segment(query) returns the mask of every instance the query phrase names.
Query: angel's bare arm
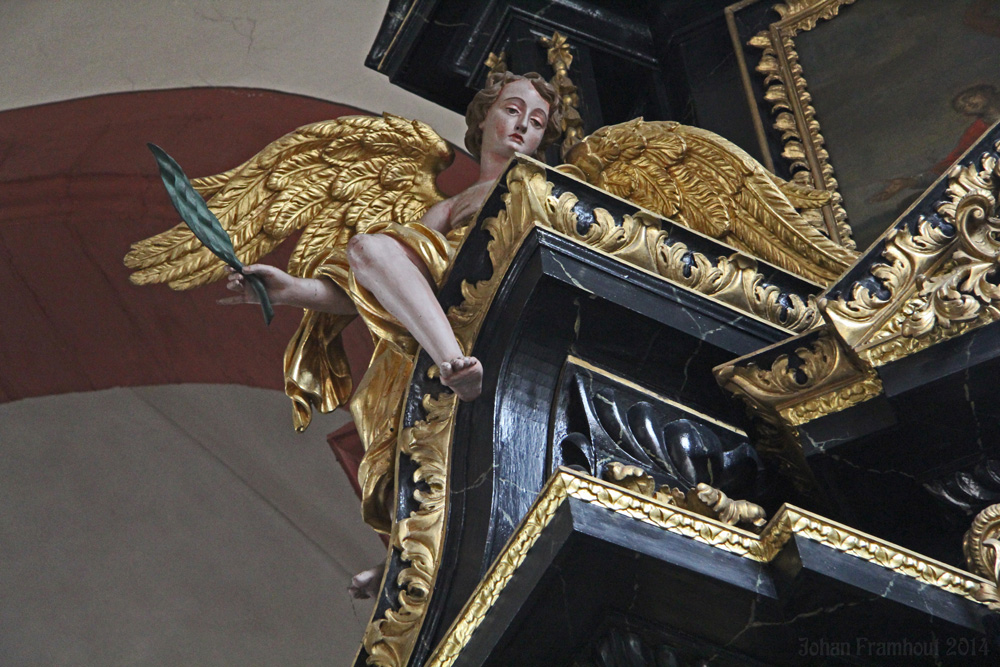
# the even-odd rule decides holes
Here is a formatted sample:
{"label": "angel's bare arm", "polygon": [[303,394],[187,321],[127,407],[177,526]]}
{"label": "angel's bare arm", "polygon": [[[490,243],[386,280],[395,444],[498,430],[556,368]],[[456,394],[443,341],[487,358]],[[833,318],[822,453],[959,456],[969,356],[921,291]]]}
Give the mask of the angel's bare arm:
{"label": "angel's bare arm", "polygon": [[453,199],[446,199],[435,204],[429,208],[419,222],[424,226],[434,230],[442,234],[447,234],[450,228],[450,221]]}
{"label": "angel's bare arm", "polygon": [[[244,273],[257,275],[262,278],[272,303],[276,305],[286,305],[335,314],[349,315],[357,312],[351,299],[336,285],[330,280],[325,278],[304,278],[292,276],[279,268],[269,265],[256,264],[244,266]],[[247,288],[242,274],[230,270],[227,287],[239,295],[218,300],[219,304],[230,305],[249,303],[259,303],[253,290]]]}

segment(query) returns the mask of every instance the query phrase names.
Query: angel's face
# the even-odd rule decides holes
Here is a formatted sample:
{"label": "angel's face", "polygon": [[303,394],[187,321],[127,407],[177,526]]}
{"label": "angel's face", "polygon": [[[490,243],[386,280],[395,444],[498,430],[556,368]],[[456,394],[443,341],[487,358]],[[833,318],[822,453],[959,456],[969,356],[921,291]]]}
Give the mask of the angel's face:
{"label": "angel's face", "polygon": [[538,93],[530,81],[522,79],[506,84],[497,99],[490,108],[485,118],[480,124],[483,134],[481,151],[484,155],[488,153],[498,154],[506,160],[515,152],[531,155],[536,152],[543,137],[548,119],[549,105]]}

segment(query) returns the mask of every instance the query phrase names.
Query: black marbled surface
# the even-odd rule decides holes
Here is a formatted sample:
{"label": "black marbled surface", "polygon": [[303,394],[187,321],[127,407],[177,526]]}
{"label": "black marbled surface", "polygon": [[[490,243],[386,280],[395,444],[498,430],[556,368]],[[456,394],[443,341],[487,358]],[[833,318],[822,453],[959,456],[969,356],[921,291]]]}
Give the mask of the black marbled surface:
{"label": "black marbled surface", "polygon": [[601,663],[593,659],[610,626],[643,638],[648,655],[667,646],[681,665],[771,665],[833,664],[856,665],[912,664],[995,665],[996,650],[982,634],[982,618],[988,613],[985,607],[861,559],[802,538],[792,538],[772,564],[760,564],[572,498],[561,506],[466,646],[455,665],[565,665],[591,658],[591,664],[657,664],[653,662]]}
{"label": "black marbled surface", "polygon": [[[694,418],[726,440],[717,454],[695,454],[690,467],[705,471],[711,459],[723,466],[749,464],[734,453],[742,439],[732,434],[746,421],[741,408],[720,389],[710,373],[714,366],[787,337],[787,331],[595,251],[570,238],[540,228],[532,230],[516,254],[484,320],[473,351],[485,368],[483,396],[471,403],[460,405],[457,413],[449,483],[451,489],[443,559],[430,609],[411,664],[422,664],[533,502],[553,469],[554,414],[565,406],[566,392],[562,380],[569,358],[606,369],[628,384],[678,405],[672,418]],[[492,274],[487,251],[488,234],[477,226],[466,240],[438,297],[446,308],[461,302],[461,280],[483,280]],[[618,222],[638,209],[550,170],[548,176],[558,192],[570,186],[580,198],[579,211],[585,221],[596,206],[607,209]],[[425,375],[431,360],[421,354],[404,415],[404,427],[423,417],[420,396],[444,390]],[[666,222],[669,243],[681,242],[711,258],[730,255],[733,250]],[[399,518],[406,517],[416,506],[413,500],[412,464],[402,455],[399,462]],[[817,288],[762,263],[765,280],[801,297]],[[396,604],[395,577],[405,565],[395,554],[378,607],[380,613]],[[484,206],[479,222],[500,210],[505,186],[500,185]],[[749,467],[758,468],[751,455]]]}
{"label": "black marbled surface", "polygon": [[474,94],[484,83],[487,72],[484,62],[490,52],[506,52],[509,69],[519,73],[538,71],[548,78],[553,74],[537,38],[559,32],[567,36],[574,57],[569,74],[577,88],[585,132],[641,116],[649,120],[675,120],[717,131],[759,158],[760,148],[754,132],[734,50],[723,13],[730,0],[662,0],[646,2],[531,0],[395,0],[390,5],[365,64],[387,75],[392,82],[442,106],[462,114]]}
{"label": "black marbled surface", "polygon": [[[452,454],[446,539],[435,590],[411,663],[422,665],[502,549],[557,464],[570,462],[599,475],[611,461],[639,465],[659,482],[683,487],[699,480],[681,475],[683,455],[660,461],[624,438],[624,422],[634,437],[641,423],[628,423],[628,411],[641,400],[649,403],[663,423],[687,418],[720,440],[717,454],[703,453],[699,467],[711,459],[714,478],[774,511],[781,502],[792,502],[927,556],[961,567],[961,537],[976,509],[1000,492],[1000,413],[992,388],[998,369],[995,324],[880,368],[886,395],[799,428],[805,459],[817,482],[816,506],[790,494],[789,485],[765,462],[727,482],[724,457],[739,447],[739,432],[754,433],[742,406],[716,384],[712,368],[766,347],[755,359],[762,367],[821,333],[790,340],[788,331],[597,252],[568,237],[538,227],[529,234],[514,257],[485,318],[473,351],[485,365],[483,396],[458,408]],[[623,528],[592,508],[580,508],[549,526],[556,536],[545,560],[527,567],[517,584],[526,587],[505,620],[483,634],[495,644],[481,649],[492,664],[552,664],[625,649],[623,642],[648,642],[646,649],[697,660],[700,651],[714,652],[735,664],[751,659],[776,664],[808,664],[814,650],[843,664],[880,664],[865,652],[892,641],[939,642],[936,651],[947,652],[946,639],[962,640],[966,651],[983,649],[982,606],[798,539],[769,567],[738,559],[690,540],[640,527]],[[490,278],[487,231],[473,228],[438,298],[446,308],[461,302],[460,283]],[[606,208],[618,222],[635,207],[551,171],[555,194],[570,187],[580,198],[577,215],[586,222],[595,207]],[[423,417],[418,397],[444,389],[425,375],[431,360],[421,354],[406,407],[404,427]],[[668,243],[680,242],[709,257],[732,254],[728,248],[664,221]],[[762,263],[765,280],[788,294],[815,294],[815,287]],[[402,455],[399,462],[399,518],[414,510],[412,464]],[[395,553],[379,604],[379,613],[397,604],[396,576],[405,565]],[[664,637],[611,627],[614,614],[657,625]],[[568,610],[575,616],[539,640],[530,638],[535,626]],[[576,461],[568,460],[561,443],[574,432],[589,440]],[[517,652],[553,650],[552,661],[503,663]],[[611,389],[620,418],[600,418],[595,406]],[[505,189],[501,184],[485,204],[479,222],[500,210]],[[623,590],[632,602],[622,607],[612,603]],[[969,478],[982,488],[971,500]],[[856,270],[844,280],[867,280]],[[579,417],[586,404],[594,414]]]}

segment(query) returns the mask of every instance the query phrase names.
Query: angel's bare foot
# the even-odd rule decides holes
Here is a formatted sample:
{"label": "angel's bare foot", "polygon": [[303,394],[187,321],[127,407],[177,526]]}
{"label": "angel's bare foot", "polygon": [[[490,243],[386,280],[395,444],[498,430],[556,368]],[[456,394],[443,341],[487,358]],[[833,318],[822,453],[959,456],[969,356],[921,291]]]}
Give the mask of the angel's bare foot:
{"label": "angel's bare foot", "polygon": [[380,582],[384,572],[385,564],[381,564],[363,571],[355,575],[352,579],[349,589],[350,594],[353,599],[368,599],[377,594]]}
{"label": "angel's bare foot", "polygon": [[483,372],[482,365],[476,357],[459,357],[448,362],[441,363],[439,367],[442,383],[453,390],[460,400],[471,401],[478,397],[481,393]]}

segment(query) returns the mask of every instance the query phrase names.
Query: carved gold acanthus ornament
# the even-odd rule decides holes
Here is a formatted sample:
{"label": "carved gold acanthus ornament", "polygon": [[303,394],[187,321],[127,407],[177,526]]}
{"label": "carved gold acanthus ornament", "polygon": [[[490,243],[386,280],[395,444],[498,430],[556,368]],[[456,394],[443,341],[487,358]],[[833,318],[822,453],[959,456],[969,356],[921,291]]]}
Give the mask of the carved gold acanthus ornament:
{"label": "carved gold acanthus ornament", "polygon": [[823,226],[831,237],[850,249],[855,247],[847,217],[834,173],[807,89],[802,67],[794,43],[794,37],[799,33],[813,29],[820,21],[830,19],[838,14],[842,6],[853,4],[857,0],[791,0],[773,6],[782,19],[750,39],[750,45],[762,49],[762,56],[756,70],[764,76],[765,94],[763,98],[771,104],[775,128],[780,132],[783,145],[782,156],[790,161],[794,182],[803,186],[825,189],[831,193],[831,199],[821,218],[810,218],[819,226]]}
{"label": "carved gold acanthus ornament", "polygon": [[667,505],[674,505],[732,526],[748,524],[747,528],[756,532],[766,524],[766,512],[762,507],[745,500],[732,500],[721,490],[704,483],[700,483],[686,493],[678,488],[663,486],[657,489],[653,478],[639,467],[612,461],[605,470],[604,479],[635,493],[652,498]]}
{"label": "carved gold acanthus ornament", "polygon": [[759,453],[777,462],[782,475],[791,480],[799,491],[810,493],[815,487],[816,481],[805,459],[798,427],[822,416],[838,412],[876,397],[882,393],[882,384],[876,373],[858,360],[844,344],[826,330],[816,334],[807,334],[792,354],[780,354],[764,368],[744,357],[714,369],[718,383],[744,402],[754,424],[755,446]]}
{"label": "carved gold acanthus ornament", "polygon": [[978,600],[986,603],[993,611],[1000,611],[1000,558],[1000,504],[994,504],[981,511],[976,517],[963,539],[963,549],[968,567],[970,571],[989,580],[989,583],[983,583],[975,595]]}
{"label": "carved gold acanthus ornament", "polygon": [[409,456],[417,466],[413,481],[425,483],[427,490],[415,489],[414,496],[420,507],[408,517],[393,523],[392,543],[401,551],[401,559],[409,565],[400,572],[397,580],[400,590],[397,609],[388,609],[382,618],[373,618],[365,630],[362,645],[369,655],[368,664],[401,666],[407,663],[425,616],[436,576],[442,547],[447,504],[447,477],[456,401],[455,394],[445,393],[436,397],[424,396],[422,404],[428,416],[413,426],[402,430],[399,439],[399,451]]}
{"label": "carved gold acanthus ornament", "polygon": [[[576,206],[578,198],[568,191],[555,198],[542,165],[528,158],[518,157],[518,163],[509,173],[505,210],[484,223],[484,227],[494,237],[489,246],[491,261],[504,269],[526,234],[536,225],[556,231],[625,262],[668,279],[675,283],[791,331],[805,331],[818,320],[812,297],[807,301],[794,294],[783,294],[777,286],[766,284],[755,260],[739,253],[713,258],[692,251],[683,243],[669,241],[669,229],[663,229],[655,217],[643,212],[624,216],[620,224],[603,208],[594,209],[594,222],[583,235],[578,232]],[[457,331],[463,327],[470,314],[480,311],[482,294],[491,294],[496,287],[492,282],[502,279],[502,272],[494,271],[493,279],[473,285],[463,284],[465,303],[449,316]]]}
{"label": "carved gold acanthus ornament", "polygon": [[560,469],[550,480],[508,543],[426,664],[430,667],[446,667],[454,663],[520,566],[543,531],[563,504],[571,500],[581,501],[656,527],[666,532],[685,537],[744,558],[764,563],[771,562],[792,537],[804,539],[869,562],[893,572],[977,602],[976,593],[986,580],[953,567],[924,557],[796,507],[784,505],[759,535],[714,520],[674,505],[662,503],[642,495],[567,469]]}
{"label": "carved gold acanthus ornament", "polygon": [[999,145],[981,157],[979,163],[956,168],[949,176],[946,200],[939,204],[937,210],[943,220],[955,229],[953,235],[923,216],[918,220],[915,232],[907,226],[892,229],[886,236],[883,260],[870,271],[883,285],[884,293],[879,295],[858,284],[845,296],[822,303],[826,317],[863,360],[877,367],[1000,319],[1000,288],[997,284],[997,263],[1000,258],[1000,219],[996,218],[997,200],[1000,190],[1000,166],[998,160]]}
{"label": "carved gold acanthus ornament", "polygon": [[761,409],[779,415],[789,426],[798,426],[825,414],[836,412],[879,395],[882,390],[881,382],[873,371],[856,362],[840,342],[827,333],[823,333],[795,351],[793,355],[785,354],[777,357],[768,368],[760,368],[755,362],[740,366],[739,361],[717,368],[715,372],[720,385]]}
{"label": "carved gold acanthus ornament", "polygon": [[812,338],[795,352],[795,359],[783,354],[765,368],[738,360],[715,369],[720,384],[744,398],[758,418],[769,419],[779,441],[798,441],[791,429],[823,415],[834,413],[879,395],[883,389],[874,369],[1000,319],[1000,288],[997,269],[1000,258],[1000,218],[996,217],[1000,188],[1000,143],[979,158],[979,162],[956,168],[949,174],[945,200],[937,205],[937,219],[921,215],[913,225],[901,224],[885,234],[881,256],[868,272],[882,285],[879,291],[859,282],[835,299],[818,299],[823,316],[832,329]]}
{"label": "carved gold acanthus ornament", "polygon": [[[606,210],[594,209],[595,222],[584,235],[579,235],[575,207],[579,199],[568,191],[555,198],[543,164],[521,155],[507,174],[504,208],[482,225],[493,238],[487,245],[492,271],[490,279],[461,285],[463,301],[447,313],[463,353],[471,353],[483,321],[515,255],[527,235],[538,226],[549,229],[736,308],[791,330],[804,330],[816,322],[816,309],[795,295],[786,295],[790,307],[782,305],[780,288],[765,284],[753,259],[739,254],[713,259],[690,251],[682,242],[669,243],[668,234],[653,216],[643,213],[624,217],[619,226]],[[421,628],[437,573],[444,536],[444,518],[447,511],[446,476],[456,404],[454,400],[424,398],[427,419],[402,432],[399,448],[419,464],[415,475],[429,484],[429,493],[415,492],[421,510],[396,524],[393,540],[402,550],[401,558],[410,565],[399,574],[399,608],[371,621],[363,638],[370,664],[391,667],[404,666]],[[722,513],[733,511],[728,504],[708,493],[702,502]]]}

